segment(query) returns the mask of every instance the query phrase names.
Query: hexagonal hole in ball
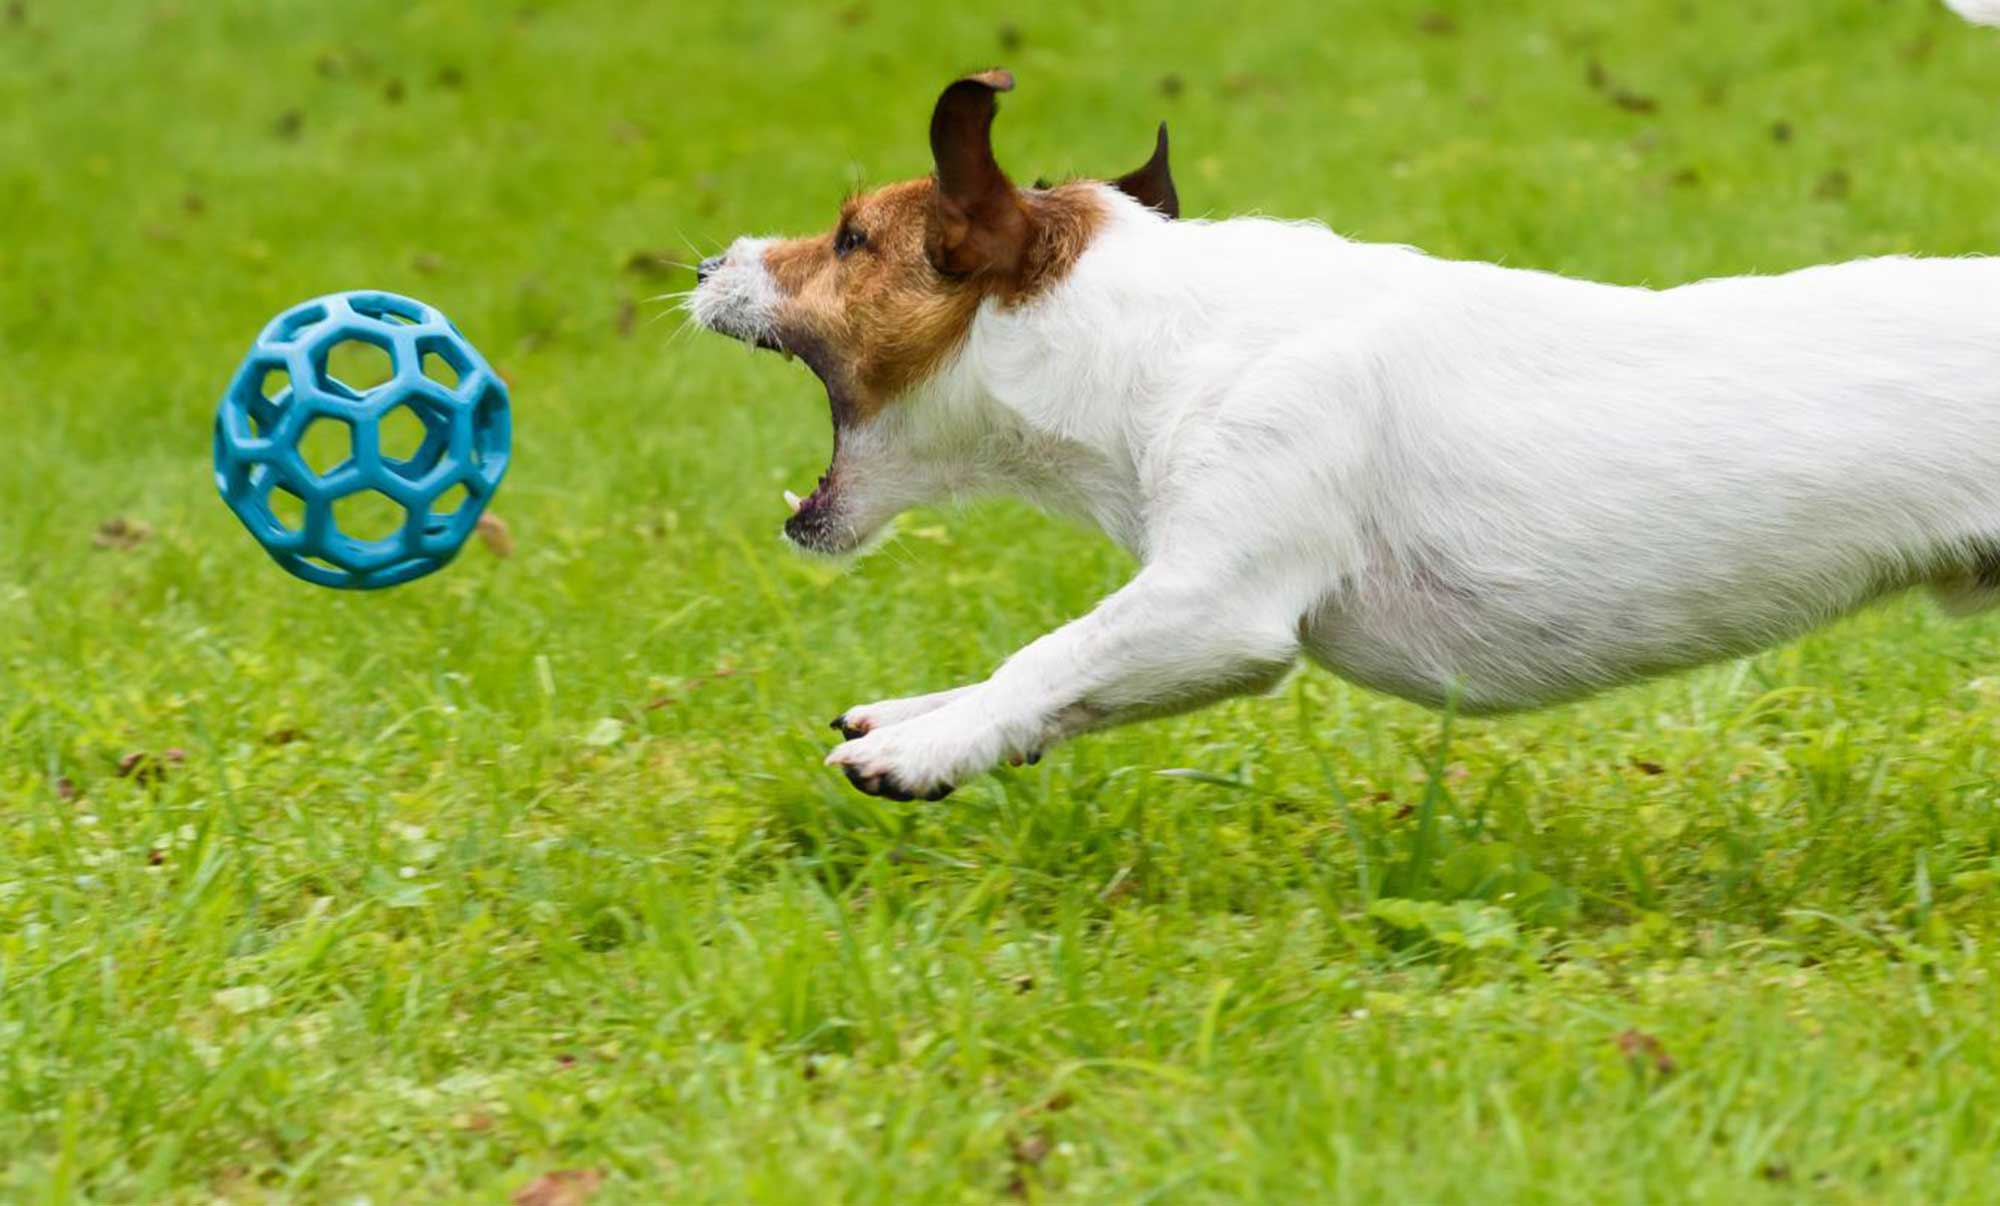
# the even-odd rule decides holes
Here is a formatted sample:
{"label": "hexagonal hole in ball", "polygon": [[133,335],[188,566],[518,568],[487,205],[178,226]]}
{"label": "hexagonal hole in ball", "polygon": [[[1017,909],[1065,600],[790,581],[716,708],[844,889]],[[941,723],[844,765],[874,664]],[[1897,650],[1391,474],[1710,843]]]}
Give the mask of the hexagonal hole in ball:
{"label": "hexagonal hole in ball", "polygon": [[422,310],[404,299],[382,294],[349,296],[348,306],[357,314],[391,325],[419,325],[423,320]]}
{"label": "hexagonal hole in ball", "polygon": [[305,306],[292,313],[286,315],[281,319],[272,335],[273,340],[277,342],[288,342],[296,338],[300,333],[324,320],[327,316],[327,310],[321,305]]}
{"label": "hexagonal hole in ball", "polygon": [[344,339],[330,346],[318,363],[320,384],[330,392],[340,397],[358,397],[390,380],[395,374],[394,360],[387,349],[367,339]]}
{"label": "hexagonal hole in ball", "polygon": [[306,516],[306,505],[303,499],[282,486],[273,486],[267,497],[267,506],[275,522],[288,533],[296,534],[303,529]]}
{"label": "hexagonal hole in ball", "polygon": [[442,385],[447,389],[456,389],[462,374],[446,358],[435,351],[425,351],[422,356],[421,363],[423,372],[426,377]]}
{"label": "hexagonal hole in ball", "polygon": [[353,457],[353,429],[347,421],[333,417],[321,416],[312,419],[298,441],[298,452],[305,464],[316,476],[324,478],[348,464]]}
{"label": "hexagonal hole in ball", "polygon": [[448,415],[417,403],[402,403],[382,415],[377,424],[378,447],[385,466],[399,476],[412,481],[421,480],[436,469],[450,447],[450,419]]}
{"label": "hexagonal hole in ball", "polygon": [[510,427],[502,392],[497,385],[489,382],[476,402],[473,419],[474,430],[471,452],[472,463],[485,472],[490,461],[503,455],[507,446]]}
{"label": "hexagonal hole in ball", "polygon": [[236,395],[248,417],[252,433],[259,438],[269,438],[279,423],[286,407],[290,404],[291,382],[289,374],[282,366],[269,365],[258,374],[254,390]]}
{"label": "hexagonal hole in ball", "polygon": [[399,405],[384,414],[377,422],[378,443],[382,456],[390,460],[407,461],[418,453],[429,433],[428,428],[408,405]]}
{"label": "hexagonal hole in ball", "polygon": [[289,373],[283,368],[274,366],[266,369],[262,376],[259,391],[266,400],[277,401],[290,390],[291,384]]}
{"label": "hexagonal hole in ball", "polygon": [[364,490],[336,499],[333,504],[334,525],[344,534],[355,540],[366,543],[390,539],[402,530],[408,515],[401,505],[378,491]]}
{"label": "hexagonal hole in ball", "polygon": [[422,372],[426,377],[454,392],[472,370],[472,361],[457,343],[443,336],[427,335],[418,340],[416,346],[419,353]]}
{"label": "hexagonal hole in ball", "polygon": [[473,496],[463,483],[452,486],[435,497],[429,506],[426,527],[430,533],[443,532]]}

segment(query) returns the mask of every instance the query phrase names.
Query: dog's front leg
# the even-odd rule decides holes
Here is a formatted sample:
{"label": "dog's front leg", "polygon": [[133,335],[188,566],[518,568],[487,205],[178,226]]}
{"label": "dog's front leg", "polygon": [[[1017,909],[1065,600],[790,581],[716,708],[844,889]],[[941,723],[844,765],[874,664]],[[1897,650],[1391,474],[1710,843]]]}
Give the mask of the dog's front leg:
{"label": "dog's front leg", "polygon": [[828,756],[862,791],[895,799],[941,798],[958,782],[1082,732],[1146,717],[1168,714],[1273,685],[1297,658],[1297,611],[1288,614],[1277,592],[1247,584],[1240,575],[1155,566],[1147,569],[1089,614],[1026,646],[984,682],[956,692],[941,707],[847,740]]}

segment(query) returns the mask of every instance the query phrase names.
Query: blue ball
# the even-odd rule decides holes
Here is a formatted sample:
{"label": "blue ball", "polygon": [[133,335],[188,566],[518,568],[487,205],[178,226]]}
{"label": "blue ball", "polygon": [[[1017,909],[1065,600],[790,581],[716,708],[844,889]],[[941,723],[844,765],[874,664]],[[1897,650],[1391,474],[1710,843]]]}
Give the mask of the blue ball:
{"label": "blue ball", "polygon": [[[281,567],[306,581],[341,589],[373,589],[411,581],[447,565],[466,541],[506,472],[512,438],[506,384],[443,314],[424,303],[385,292],[358,291],[328,295],[294,306],[265,326],[222,397],[215,424],[214,461],[217,484],[226,503]],[[370,359],[388,367],[378,384],[357,388],[336,375]]]}

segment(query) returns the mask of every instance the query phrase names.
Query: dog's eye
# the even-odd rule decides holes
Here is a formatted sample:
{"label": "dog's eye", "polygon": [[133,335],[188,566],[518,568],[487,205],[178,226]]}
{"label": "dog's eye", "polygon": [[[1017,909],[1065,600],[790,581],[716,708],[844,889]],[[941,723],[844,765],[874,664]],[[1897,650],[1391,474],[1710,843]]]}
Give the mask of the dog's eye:
{"label": "dog's eye", "polygon": [[867,239],[865,233],[853,226],[842,226],[835,236],[834,249],[836,256],[843,257],[852,251],[866,245]]}

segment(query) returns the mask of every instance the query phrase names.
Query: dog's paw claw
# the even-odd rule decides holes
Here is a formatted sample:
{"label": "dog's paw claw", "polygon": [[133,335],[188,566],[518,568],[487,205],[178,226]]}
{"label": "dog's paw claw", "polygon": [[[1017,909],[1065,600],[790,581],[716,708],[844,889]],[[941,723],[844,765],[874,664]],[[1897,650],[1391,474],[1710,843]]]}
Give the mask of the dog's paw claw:
{"label": "dog's paw claw", "polygon": [[864,774],[850,766],[843,765],[842,769],[851,785],[864,794],[896,802],[910,802],[920,798],[932,802],[941,800],[950,795],[954,788],[952,784],[940,784],[927,792],[919,793],[905,786],[891,774]]}
{"label": "dog's paw claw", "polygon": [[845,740],[853,740],[865,735],[871,730],[864,724],[852,722],[848,719],[848,714],[844,713],[831,720],[829,727],[841,733]]}

